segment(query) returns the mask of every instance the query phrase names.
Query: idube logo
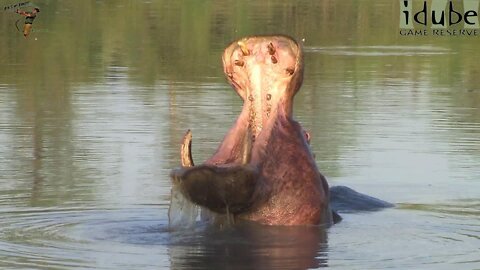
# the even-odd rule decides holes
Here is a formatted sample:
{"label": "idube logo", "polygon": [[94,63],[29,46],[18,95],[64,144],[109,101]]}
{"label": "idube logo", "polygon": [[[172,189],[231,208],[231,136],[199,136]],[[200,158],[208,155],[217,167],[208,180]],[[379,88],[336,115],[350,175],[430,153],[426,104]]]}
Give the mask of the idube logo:
{"label": "idube logo", "polygon": [[400,0],[400,35],[405,36],[465,36],[480,37],[479,10],[479,4],[480,0],[465,0],[461,1],[441,0],[422,1],[404,0]]}

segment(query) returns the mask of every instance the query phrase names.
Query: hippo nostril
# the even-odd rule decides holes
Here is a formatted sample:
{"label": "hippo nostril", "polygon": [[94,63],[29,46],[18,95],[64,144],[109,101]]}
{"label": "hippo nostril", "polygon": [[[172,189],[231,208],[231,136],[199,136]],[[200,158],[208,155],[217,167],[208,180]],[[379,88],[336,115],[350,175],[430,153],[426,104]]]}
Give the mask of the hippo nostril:
{"label": "hippo nostril", "polygon": [[276,50],[273,44],[271,43],[270,42],[268,46],[267,46],[269,54],[271,55],[275,54]]}
{"label": "hippo nostril", "polygon": [[266,97],[267,100],[271,100],[271,94],[267,94]]}
{"label": "hippo nostril", "polygon": [[249,95],[248,99],[250,100],[248,101],[254,101],[254,99],[252,95]]}
{"label": "hippo nostril", "polygon": [[287,68],[286,71],[289,75],[292,75],[294,72],[294,68]]}
{"label": "hippo nostril", "polygon": [[272,63],[275,64],[278,62],[277,58],[273,55],[272,54],[271,59]]}
{"label": "hippo nostril", "polygon": [[244,65],[244,61],[240,60],[235,60],[234,63],[235,65],[243,67]]}

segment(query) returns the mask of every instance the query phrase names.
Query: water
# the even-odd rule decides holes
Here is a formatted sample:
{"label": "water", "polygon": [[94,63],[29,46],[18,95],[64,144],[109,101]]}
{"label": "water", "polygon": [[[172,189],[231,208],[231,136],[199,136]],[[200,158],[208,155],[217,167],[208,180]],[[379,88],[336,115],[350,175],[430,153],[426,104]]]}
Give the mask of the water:
{"label": "water", "polygon": [[[398,3],[394,1],[266,1],[80,1],[39,1],[41,12],[35,22],[33,34],[27,40],[15,29],[16,14],[1,13],[0,37],[0,269],[313,269],[323,267],[339,269],[480,269],[480,90],[478,37],[403,37],[398,34]],[[308,227],[288,228],[249,225],[220,229],[199,226],[186,230],[171,230],[168,226],[168,207],[171,183],[168,175],[171,168],[179,165],[179,143],[186,129],[193,130],[193,156],[197,164],[212,154],[240,111],[241,101],[225,82],[220,58],[223,48],[236,38],[256,33],[286,33],[300,40],[304,38],[306,73],[303,87],[296,98],[295,116],[312,135],[312,146],[319,166],[331,185],[345,185],[367,194],[395,203],[396,208],[370,213],[343,213],[343,221],[330,228]]]}

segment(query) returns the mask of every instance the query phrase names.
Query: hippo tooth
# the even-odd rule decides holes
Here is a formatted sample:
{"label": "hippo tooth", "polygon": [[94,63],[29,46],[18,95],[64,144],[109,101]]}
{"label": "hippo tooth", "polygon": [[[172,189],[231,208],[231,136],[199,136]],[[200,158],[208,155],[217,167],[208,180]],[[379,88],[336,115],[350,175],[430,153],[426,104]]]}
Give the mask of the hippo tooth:
{"label": "hippo tooth", "polygon": [[247,132],[244,139],[243,146],[242,161],[242,165],[245,165],[249,163],[251,158],[252,143],[253,141],[252,133],[250,128],[247,128]]}
{"label": "hippo tooth", "polygon": [[181,149],[180,154],[181,152],[181,163],[183,167],[190,167],[194,166],[194,163],[192,157],[191,151],[192,135],[191,130],[188,130],[184,136],[182,142]]}
{"label": "hippo tooth", "polygon": [[246,56],[250,55],[250,53],[245,43],[241,41],[237,42],[237,43],[239,46],[244,56]]}

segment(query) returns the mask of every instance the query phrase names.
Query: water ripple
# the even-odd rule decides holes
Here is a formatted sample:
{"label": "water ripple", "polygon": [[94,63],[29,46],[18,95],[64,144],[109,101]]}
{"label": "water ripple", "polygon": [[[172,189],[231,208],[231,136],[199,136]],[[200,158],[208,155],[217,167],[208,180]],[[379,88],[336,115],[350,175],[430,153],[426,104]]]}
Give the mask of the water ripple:
{"label": "water ripple", "polygon": [[[113,262],[119,261],[123,263],[122,255],[128,255],[134,260],[129,264],[134,265],[141,262],[133,259],[145,254],[146,248],[137,244],[155,244],[154,250],[150,250],[150,254],[166,253],[164,245],[168,242],[166,238],[162,237],[167,230],[166,222],[160,218],[158,206],[150,209],[106,209],[84,208],[33,208],[2,210],[1,232],[0,253],[0,266],[7,267],[49,267],[49,269],[59,267],[76,267],[110,269],[115,269],[113,264],[103,267],[101,261],[105,258],[111,257]],[[119,242],[124,244],[113,248],[111,242]]]}
{"label": "water ripple", "polygon": [[422,46],[397,46],[394,45],[390,46],[342,46],[320,47],[305,47],[305,53],[319,53],[329,55],[352,56],[375,56],[379,57],[386,56],[426,56],[437,55],[452,54],[453,52],[446,48],[426,45]]}
{"label": "water ripple", "polygon": [[[470,218],[463,215],[465,209],[478,217],[478,200],[464,203],[445,204],[441,205],[399,204],[397,209],[393,209],[377,213],[373,216],[364,214],[356,214],[344,217],[344,221],[331,229],[330,244],[331,265],[339,268],[350,267],[350,263],[354,262],[358,269],[384,269],[392,267],[402,269],[424,267],[431,269],[471,269],[478,260],[478,243],[480,232],[480,220],[474,221]],[[344,238],[353,233],[362,237],[351,239]],[[379,239],[396,239],[388,243],[377,240]],[[368,245],[368,249],[361,248]]]}

